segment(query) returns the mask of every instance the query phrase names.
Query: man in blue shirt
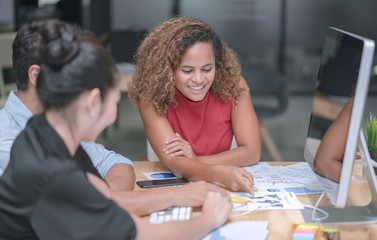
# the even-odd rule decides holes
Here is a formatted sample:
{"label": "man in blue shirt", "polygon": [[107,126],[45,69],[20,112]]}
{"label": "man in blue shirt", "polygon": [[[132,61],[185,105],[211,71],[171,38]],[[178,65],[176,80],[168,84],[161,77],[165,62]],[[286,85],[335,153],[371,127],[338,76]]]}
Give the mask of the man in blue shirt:
{"label": "man in blue shirt", "polygon": [[[35,22],[23,26],[18,33],[13,43],[13,66],[15,74],[18,91],[12,91],[9,96],[4,108],[0,110],[0,177],[5,170],[10,158],[10,152],[13,142],[19,133],[24,129],[29,118],[36,114],[41,113],[43,109],[38,97],[36,90],[36,82],[42,60],[39,56],[41,37],[36,31],[40,24],[39,22]],[[135,179],[134,166],[130,160],[117,153],[105,149],[102,145],[91,142],[82,142],[81,144],[92,160],[93,164],[112,190],[129,190],[133,188]],[[93,37],[89,33],[83,32],[82,37],[88,38]]]}

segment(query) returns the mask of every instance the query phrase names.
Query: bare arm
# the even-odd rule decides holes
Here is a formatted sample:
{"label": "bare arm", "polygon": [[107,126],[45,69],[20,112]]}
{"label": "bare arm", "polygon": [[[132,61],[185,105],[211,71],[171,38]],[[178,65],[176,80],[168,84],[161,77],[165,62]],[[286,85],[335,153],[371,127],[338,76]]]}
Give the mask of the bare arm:
{"label": "bare arm", "polygon": [[133,164],[131,160],[113,151],[107,150],[103,145],[93,142],[81,142],[81,145],[86,152],[89,156],[93,164],[109,186],[111,190],[129,190],[133,188],[135,181],[135,174],[133,170]]}
{"label": "bare arm", "polygon": [[314,169],[318,174],[336,182],[339,182],[341,173],[343,154],[344,154],[348,131],[352,107],[354,98],[351,98],[348,102],[335,120],[330,126],[325,133],[319,146],[314,160]]}
{"label": "bare arm", "polygon": [[128,165],[124,163],[119,163],[114,165],[109,169],[104,178],[109,187],[112,191],[125,190],[131,190],[133,189],[136,177],[134,172],[132,168]]}
{"label": "bare arm", "polygon": [[150,224],[144,220],[131,215],[135,223],[137,231],[137,235],[136,239],[200,239],[210,232],[210,231],[223,225],[229,216],[231,209],[231,205],[229,197],[224,197],[217,193],[210,192],[202,208],[202,213],[200,216],[194,217],[187,221],[177,221],[161,224]]}
{"label": "bare arm", "polygon": [[88,180],[95,188],[107,198],[113,200],[123,209],[133,214],[140,216],[146,215],[159,210],[165,209],[172,206],[190,206],[194,207],[198,206],[202,206],[209,192],[215,192],[225,197],[229,197],[229,192],[215,185],[201,181],[200,182],[190,183],[180,187],[166,187],[156,188],[140,191],[111,191],[106,183],[100,178],[90,173],[87,173]]}
{"label": "bare arm", "polygon": [[224,196],[228,196],[229,192],[222,188],[212,184],[201,181],[199,182],[191,183],[178,187],[162,187],[137,191],[113,191],[114,198],[118,205],[129,212],[140,216],[147,215],[153,212],[161,210],[173,206],[191,206],[193,207],[202,206],[209,192],[218,192]]}
{"label": "bare arm", "polygon": [[[151,224],[137,216],[130,214],[135,223],[137,231],[137,239],[199,239],[215,228],[219,227],[224,224],[228,217],[232,208],[229,196],[225,196],[218,192],[214,192],[210,191],[206,196],[202,209],[202,214],[187,221],[176,221],[157,225]],[[118,198],[108,188],[104,181],[93,174],[87,173],[88,180],[94,187],[108,199]]]}

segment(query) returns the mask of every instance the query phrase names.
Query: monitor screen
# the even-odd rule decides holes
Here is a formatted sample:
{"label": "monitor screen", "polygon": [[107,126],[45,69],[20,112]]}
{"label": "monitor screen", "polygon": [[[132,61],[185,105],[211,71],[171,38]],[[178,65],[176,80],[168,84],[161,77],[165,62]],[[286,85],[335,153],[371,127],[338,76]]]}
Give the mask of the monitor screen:
{"label": "monitor screen", "polygon": [[324,45],[317,79],[305,149],[305,159],[312,167],[317,174],[331,181],[335,186],[336,193],[333,203],[336,207],[341,208],[345,207],[352,172],[353,164],[356,154],[356,148],[359,136],[365,102],[367,96],[374,49],[374,41],[334,28],[329,28]]}

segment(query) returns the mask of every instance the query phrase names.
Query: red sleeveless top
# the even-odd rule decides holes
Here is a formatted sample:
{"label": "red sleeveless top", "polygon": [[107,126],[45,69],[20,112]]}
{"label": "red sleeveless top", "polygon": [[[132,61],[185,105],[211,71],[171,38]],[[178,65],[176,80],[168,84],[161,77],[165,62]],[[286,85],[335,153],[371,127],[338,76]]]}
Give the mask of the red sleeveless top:
{"label": "red sleeveless top", "polygon": [[179,134],[184,139],[189,142],[196,156],[203,156],[216,154],[230,149],[233,136],[231,121],[232,102],[230,101],[225,102],[221,99],[214,96],[209,92],[203,100],[199,102],[193,102],[186,99],[177,89],[177,98],[174,104],[170,106],[166,116],[174,132]]}

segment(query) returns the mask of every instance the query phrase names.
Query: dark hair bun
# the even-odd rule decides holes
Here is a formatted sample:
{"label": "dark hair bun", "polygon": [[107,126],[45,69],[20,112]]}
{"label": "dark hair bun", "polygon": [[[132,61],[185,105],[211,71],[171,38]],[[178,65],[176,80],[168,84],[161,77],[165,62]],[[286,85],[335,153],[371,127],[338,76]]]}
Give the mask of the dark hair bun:
{"label": "dark hair bun", "polygon": [[37,83],[37,92],[40,100],[46,110],[52,107],[57,108],[65,107],[77,98],[84,91],[96,88],[100,90],[102,101],[108,89],[115,86],[116,80],[116,69],[114,61],[109,52],[100,45],[92,40],[92,34],[81,30],[78,26],[57,20],[48,20],[43,23],[39,29],[42,41],[41,47],[43,47],[42,51],[43,61],[41,65],[41,70],[38,76]]}
{"label": "dark hair bun", "polygon": [[77,38],[77,34],[75,28],[71,27],[67,24],[63,22],[56,20],[51,19],[47,21],[40,29],[40,33],[42,36],[43,42],[41,50],[42,50],[43,62],[53,70],[57,70],[61,69],[64,65],[68,63],[78,54],[79,50],[79,43]]}

